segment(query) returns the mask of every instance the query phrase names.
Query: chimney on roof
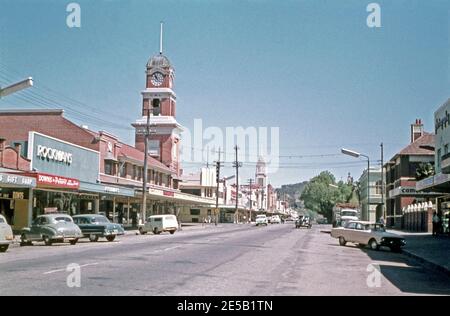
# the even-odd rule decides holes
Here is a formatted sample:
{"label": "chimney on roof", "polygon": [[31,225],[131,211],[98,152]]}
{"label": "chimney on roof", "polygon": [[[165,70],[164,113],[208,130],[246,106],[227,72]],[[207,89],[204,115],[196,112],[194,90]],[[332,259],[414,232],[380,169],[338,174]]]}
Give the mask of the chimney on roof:
{"label": "chimney on roof", "polygon": [[415,142],[416,140],[422,136],[423,136],[424,132],[424,127],[421,119],[416,119],[415,123],[413,124],[411,124],[411,143]]}

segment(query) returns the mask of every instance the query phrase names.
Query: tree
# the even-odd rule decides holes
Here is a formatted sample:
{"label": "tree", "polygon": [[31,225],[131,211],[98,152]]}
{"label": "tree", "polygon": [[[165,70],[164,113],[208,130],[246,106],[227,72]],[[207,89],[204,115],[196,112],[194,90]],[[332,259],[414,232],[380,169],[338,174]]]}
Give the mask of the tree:
{"label": "tree", "polygon": [[416,180],[419,181],[432,176],[435,174],[435,170],[433,165],[430,163],[420,163],[416,170]]}
{"label": "tree", "polygon": [[309,183],[306,186],[300,198],[304,201],[306,208],[323,215],[331,221],[332,209],[336,203],[349,202],[353,195],[353,186],[345,183],[341,181],[337,183],[333,174],[328,171],[323,171],[317,176],[311,179]]}

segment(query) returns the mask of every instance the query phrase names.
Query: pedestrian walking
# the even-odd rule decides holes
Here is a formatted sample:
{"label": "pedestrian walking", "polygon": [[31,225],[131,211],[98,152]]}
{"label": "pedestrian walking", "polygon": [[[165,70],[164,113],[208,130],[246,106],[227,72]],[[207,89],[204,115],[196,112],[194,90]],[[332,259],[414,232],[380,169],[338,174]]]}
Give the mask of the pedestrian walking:
{"label": "pedestrian walking", "polygon": [[433,236],[437,236],[438,231],[439,227],[440,220],[439,215],[438,217],[436,210],[433,214],[432,221],[432,234]]}
{"label": "pedestrian walking", "polygon": [[383,217],[380,217],[379,222],[384,228],[385,225],[385,221]]}

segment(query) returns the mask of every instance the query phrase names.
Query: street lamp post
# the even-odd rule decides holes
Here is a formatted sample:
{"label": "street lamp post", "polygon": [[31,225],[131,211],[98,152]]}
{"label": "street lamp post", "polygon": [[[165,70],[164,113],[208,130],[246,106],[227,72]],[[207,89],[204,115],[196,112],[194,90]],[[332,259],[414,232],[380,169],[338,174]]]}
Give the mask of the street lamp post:
{"label": "street lamp post", "polygon": [[10,85],[3,88],[0,85],[0,98],[14,93],[19,91],[33,86],[33,81],[32,77],[28,77],[28,78],[19,82]]}
{"label": "street lamp post", "polygon": [[357,158],[362,157],[366,158],[367,160],[367,214],[370,218],[370,160],[369,156],[365,155],[355,151],[343,148],[342,147],[341,151],[343,154]]}

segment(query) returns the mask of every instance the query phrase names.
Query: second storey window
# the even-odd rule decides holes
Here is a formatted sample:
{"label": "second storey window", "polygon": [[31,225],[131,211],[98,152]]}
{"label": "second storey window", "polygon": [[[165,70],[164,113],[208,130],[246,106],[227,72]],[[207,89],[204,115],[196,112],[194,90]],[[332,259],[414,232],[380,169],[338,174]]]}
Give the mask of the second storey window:
{"label": "second storey window", "polygon": [[158,140],[150,140],[149,143],[149,154],[152,156],[160,156],[160,141]]}
{"label": "second storey window", "polygon": [[108,175],[113,175],[113,165],[112,161],[105,161],[105,174]]}
{"label": "second storey window", "polygon": [[136,179],[137,177],[137,166],[135,165],[133,165],[133,179]]}
{"label": "second storey window", "polygon": [[125,178],[127,173],[126,172],[127,168],[127,164],[125,163],[121,164],[120,165],[120,177],[121,177]]}

